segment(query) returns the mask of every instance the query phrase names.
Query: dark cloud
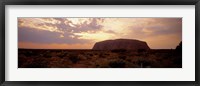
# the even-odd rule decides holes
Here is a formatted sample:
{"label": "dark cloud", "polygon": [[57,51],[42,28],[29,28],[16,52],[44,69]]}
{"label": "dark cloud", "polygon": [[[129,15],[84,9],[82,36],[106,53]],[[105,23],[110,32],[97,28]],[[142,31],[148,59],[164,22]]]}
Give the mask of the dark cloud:
{"label": "dark cloud", "polygon": [[[104,26],[98,24],[98,20],[99,21],[103,22],[103,19],[99,18],[89,18],[90,21],[88,21],[90,22],[86,21],[78,25],[72,23],[72,21],[71,21],[66,18],[55,18],[53,19],[57,20],[61,22],[56,24],[51,24],[52,26],[56,26],[59,30],[66,31],[72,31],[73,30],[75,32],[81,32],[94,31],[98,30]],[[49,25],[49,23],[45,23],[48,25]],[[76,27],[73,27],[74,25]],[[71,26],[72,24],[73,26]]]}
{"label": "dark cloud", "polygon": [[[47,21],[49,22],[45,22],[39,23],[34,24],[34,27],[24,26],[21,27],[19,24],[18,30],[18,34],[19,38],[18,40],[22,42],[26,42],[43,43],[64,43],[68,44],[79,43],[89,42],[89,40],[79,39],[78,39],[80,36],[72,34],[75,33],[86,32],[88,31],[95,32],[104,26],[98,24],[98,21],[103,22],[103,19],[99,18],[89,18],[89,22],[87,21],[86,21],[82,23],[77,25],[72,23],[72,21],[71,21],[66,18],[39,18],[42,20]],[[58,30],[64,32],[62,33],[51,31],[47,31],[48,27],[51,28],[57,28]],[[20,24],[24,22],[19,17],[18,22]],[[37,28],[41,28],[39,27],[47,28],[46,30],[34,29]],[[53,21],[57,21],[56,23],[52,23]],[[58,38],[61,36],[61,35],[65,37]],[[27,17],[26,19],[28,19]],[[71,26],[72,25],[74,26]]]}
{"label": "dark cloud", "polygon": [[[66,18],[51,18],[58,21],[59,21],[59,23],[55,23],[55,24],[45,22],[40,24],[40,26],[45,25],[51,27],[55,27],[62,31],[67,32],[71,32],[73,29],[73,32],[79,33],[80,32],[85,32],[89,31],[94,32],[101,29],[103,26],[98,24],[98,20],[99,22],[103,22],[104,19],[100,18],[89,18],[88,17],[89,21],[90,22],[86,21],[82,23],[77,25],[72,23],[72,21],[71,21]],[[49,20],[47,19],[45,18],[45,20]],[[43,19],[42,17],[41,19]],[[72,25],[74,26],[71,26]]]}
{"label": "dark cloud", "polygon": [[180,34],[181,36],[182,32],[182,19],[180,18],[156,18],[154,19],[152,20],[154,21],[150,21],[146,23],[148,24],[141,26],[135,26],[135,25],[130,27],[130,29],[131,29],[133,30],[129,33],[133,33],[136,37],[137,36],[141,38],[143,37],[154,36],[162,35],[175,34]]}
{"label": "dark cloud", "polygon": [[182,36],[182,19],[180,18],[152,18],[154,19],[150,19],[147,21],[141,21],[141,20],[137,22],[146,22],[142,24],[144,25],[134,25],[129,27],[129,32],[122,36],[123,37],[132,37],[134,39],[139,39],[154,38],[160,36],[166,36],[176,34],[176,36],[181,38]]}
{"label": "dark cloud", "polygon": [[[74,35],[70,33],[59,34],[61,33],[47,31],[45,30],[37,30],[30,28],[19,28],[18,35],[18,41],[23,42],[27,42],[40,43],[44,43],[48,44],[53,43],[61,43],[70,44],[83,43],[90,42],[89,40],[77,39],[77,36],[76,36],[73,38],[69,37],[69,35]],[[60,35],[64,35],[64,37],[62,38],[60,38]]]}
{"label": "dark cloud", "polygon": [[98,24],[97,21],[98,23],[99,18],[93,18],[89,20],[92,21],[88,24],[87,22],[82,23],[84,24],[79,25],[77,29],[79,30],[77,30],[75,29],[76,32],[83,32],[92,31],[101,30],[99,29],[103,27],[103,26]]}
{"label": "dark cloud", "polygon": [[148,28],[152,30],[152,34],[150,35],[160,35],[171,34],[182,33],[182,29],[180,25],[180,27],[178,26],[170,26],[166,27],[160,26],[153,26],[155,27],[150,27]]}

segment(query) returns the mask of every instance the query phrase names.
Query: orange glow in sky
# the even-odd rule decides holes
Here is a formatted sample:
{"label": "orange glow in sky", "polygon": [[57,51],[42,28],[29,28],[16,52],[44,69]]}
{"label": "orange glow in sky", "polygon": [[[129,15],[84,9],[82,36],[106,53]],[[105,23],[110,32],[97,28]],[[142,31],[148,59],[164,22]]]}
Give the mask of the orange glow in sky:
{"label": "orange glow in sky", "polygon": [[143,41],[146,41],[148,45],[151,49],[174,49],[182,40],[182,18],[18,18],[18,46],[19,48],[50,49],[91,49],[95,43],[101,41],[106,40],[123,38],[124,39],[135,39]]}

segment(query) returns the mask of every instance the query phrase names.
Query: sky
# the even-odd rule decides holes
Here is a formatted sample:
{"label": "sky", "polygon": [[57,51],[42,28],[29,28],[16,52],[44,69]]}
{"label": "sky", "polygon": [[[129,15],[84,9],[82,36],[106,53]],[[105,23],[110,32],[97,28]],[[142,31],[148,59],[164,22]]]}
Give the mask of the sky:
{"label": "sky", "polygon": [[143,41],[147,42],[148,46],[152,49],[174,49],[182,40],[182,18],[78,18],[56,17],[34,18],[26,18],[20,17],[22,18],[18,18],[18,47],[20,48],[39,49],[92,49],[92,48],[96,42],[107,40],[122,39],[134,39]]}

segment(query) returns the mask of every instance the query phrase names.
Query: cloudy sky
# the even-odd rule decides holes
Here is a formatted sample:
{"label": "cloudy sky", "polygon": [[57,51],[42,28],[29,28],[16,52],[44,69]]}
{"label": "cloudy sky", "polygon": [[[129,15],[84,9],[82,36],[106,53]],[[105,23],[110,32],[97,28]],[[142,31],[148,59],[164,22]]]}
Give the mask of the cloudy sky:
{"label": "cloudy sky", "polygon": [[143,41],[146,41],[149,47],[153,49],[169,49],[174,48],[178,45],[181,40],[182,42],[182,18],[18,18],[18,44],[19,48],[27,48],[50,49],[91,49],[95,43],[96,42],[111,39],[117,39],[121,38],[126,39],[135,39]]}

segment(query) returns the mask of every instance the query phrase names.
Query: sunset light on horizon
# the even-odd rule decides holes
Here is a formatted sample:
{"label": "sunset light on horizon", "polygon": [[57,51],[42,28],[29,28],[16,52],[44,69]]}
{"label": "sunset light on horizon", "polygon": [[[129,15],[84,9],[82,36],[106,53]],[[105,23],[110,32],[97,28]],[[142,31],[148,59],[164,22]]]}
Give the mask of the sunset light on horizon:
{"label": "sunset light on horizon", "polygon": [[138,40],[145,41],[151,49],[175,49],[178,44],[182,41],[182,18],[78,18],[56,17],[33,18],[25,17],[21,17],[19,18],[18,19],[18,48],[37,49],[92,49],[92,48],[96,42],[107,40],[122,39],[134,39]]}

